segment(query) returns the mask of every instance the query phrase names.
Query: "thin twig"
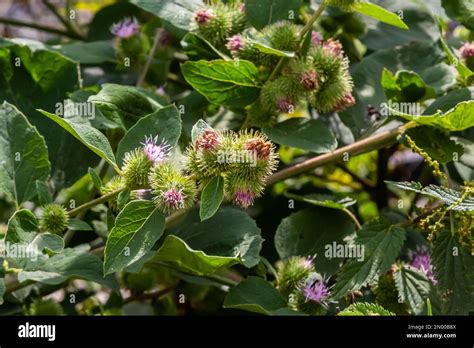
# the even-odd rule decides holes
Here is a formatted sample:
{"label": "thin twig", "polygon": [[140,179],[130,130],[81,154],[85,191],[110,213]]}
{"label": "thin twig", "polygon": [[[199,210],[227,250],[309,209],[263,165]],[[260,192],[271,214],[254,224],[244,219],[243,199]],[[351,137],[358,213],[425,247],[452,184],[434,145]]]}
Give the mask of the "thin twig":
{"label": "thin twig", "polygon": [[86,210],[92,207],[105,202],[109,200],[117,195],[124,190],[122,187],[121,189],[114,191],[97,198],[69,211],[69,216],[74,216],[85,210]]}
{"label": "thin twig", "polygon": [[126,304],[135,301],[142,301],[152,299],[157,299],[167,294],[173,290],[175,288],[176,288],[177,284],[174,284],[170,286],[160,290],[157,290],[144,293],[135,296],[131,296],[127,298],[123,299],[123,304]]}
{"label": "thin twig", "polygon": [[0,17],[0,23],[8,25],[24,27],[27,27],[50,33],[56,34],[70,38],[82,40],[84,38],[73,33],[59,29],[50,27],[35,23],[19,20],[14,19],[10,18]]}
{"label": "thin twig", "polygon": [[84,39],[83,35],[80,33],[78,31],[72,24],[71,22],[66,19],[60,14],[55,6],[48,1],[50,0],[42,0],[43,4],[53,13],[58,20],[62,23],[69,33],[76,35],[81,38]]}
{"label": "thin twig", "polygon": [[139,87],[143,85],[145,79],[152,62],[161,37],[162,33],[160,29],[157,29],[154,38],[153,44],[144,67],[137,81],[136,86]]}

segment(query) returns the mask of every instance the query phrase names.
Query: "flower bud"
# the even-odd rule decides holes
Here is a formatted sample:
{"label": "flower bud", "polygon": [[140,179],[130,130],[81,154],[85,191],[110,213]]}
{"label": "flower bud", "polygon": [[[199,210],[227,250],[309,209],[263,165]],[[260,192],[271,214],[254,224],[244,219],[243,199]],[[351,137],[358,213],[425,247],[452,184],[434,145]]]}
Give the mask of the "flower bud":
{"label": "flower bud", "polygon": [[231,53],[235,53],[241,49],[243,44],[241,35],[235,35],[227,39],[228,43],[227,41],[226,47]]}
{"label": "flower bud", "polygon": [[469,58],[474,57],[474,42],[467,42],[460,48],[459,52],[462,59],[466,59]]}
{"label": "flower bud", "polygon": [[209,23],[212,19],[216,17],[216,16],[212,9],[205,8],[197,11],[194,18],[197,24],[200,25],[205,25]]}
{"label": "flower bud", "polygon": [[341,9],[348,12],[353,12],[355,9],[355,7],[360,0],[327,0],[328,5],[339,7]]}
{"label": "flower bud", "polygon": [[221,142],[220,140],[220,136],[215,130],[211,129],[205,129],[198,138],[195,143],[195,146],[197,150],[208,151],[213,151],[217,149]]}
{"label": "flower bud", "polygon": [[309,71],[305,72],[304,72],[300,74],[299,81],[302,87],[306,90],[314,90],[318,88],[318,80],[316,71],[312,70]]}
{"label": "flower bud", "polygon": [[126,187],[131,190],[143,188],[148,185],[148,175],[150,170],[153,166],[153,162],[148,156],[143,149],[139,148],[126,153],[124,159],[124,164],[122,167],[122,172],[125,184]]}
{"label": "flower bud", "polygon": [[335,110],[336,112],[340,112],[351,106],[352,106],[356,103],[355,99],[351,93],[348,93],[336,103]]}
{"label": "flower bud", "polygon": [[296,289],[297,285],[303,280],[309,276],[314,270],[313,258],[307,257],[293,256],[283,261],[279,261],[276,266],[277,268],[277,288],[283,295],[287,296]]}
{"label": "flower bud", "polygon": [[55,234],[61,234],[63,230],[67,227],[69,220],[69,216],[65,208],[58,204],[46,204],[43,208],[41,217],[39,223],[41,231],[48,232]]}

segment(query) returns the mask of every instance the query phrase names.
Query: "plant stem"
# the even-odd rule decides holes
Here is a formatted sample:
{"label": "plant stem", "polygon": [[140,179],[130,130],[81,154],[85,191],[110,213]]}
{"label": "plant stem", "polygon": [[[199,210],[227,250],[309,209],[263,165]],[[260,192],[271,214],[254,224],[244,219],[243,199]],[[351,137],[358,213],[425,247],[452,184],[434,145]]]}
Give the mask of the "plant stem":
{"label": "plant stem", "polygon": [[88,209],[94,206],[105,202],[114,197],[124,190],[125,189],[121,189],[114,191],[97,198],[86,203],[78,207],[73,209],[68,212],[71,217],[76,215],[83,211]]}
{"label": "plant stem", "polygon": [[50,0],[42,0],[43,3],[55,16],[64,26],[67,30],[70,33],[78,37],[84,38],[82,34],[78,32],[78,30],[67,20],[60,14],[55,6],[48,1]]}
{"label": "plant stem", "polygon": [[345,208],[342,210],[351,218],[355,225],[357,230],[360,230],[362,227],[360,223],[356,217],[349,209]]}
{"label": "plant stem", "polygon": [[410,122],[394,129],[382,132],[361,140],[349,145],[340,148],[332,152],[320,155],[289,167],[275,173],[268,178],[266,185],[269,186],[281,181],[324,165],[342,160],[345,156],[362,154],[394,143],[399,135],[403,133],[407,129],[416,126],[415,122]]}
{"label": "plant stem", "polygon": [[135,296],[131,296],[127,298],[123,299],[123,304],[126,304],[135,301],[141,301],[151,299],[156,299],[161,297],[167,294],[173,290],[175,288],[176,288],[177,284],[174,284],[170,286],[163,289],[159,290],[152,291]]}
{"label": "plant stem", "polygon": [[157,48],[158,46],[161,35],[161,30],[158,28],[156,31],[152,47],[148,55],[147,60],[143,69],[137,81],[136,86],[139,87],[143,85],[145,79],[152,62]]}
{"label": "plant stem", "polygon": [[56,34],[74,39],[82,40],[83,37],[73,33],[59,29],[46,26],[43,25],[10,18],[0,17],[0,23],[3,23],[7,25],[27,27],[50,33]]}

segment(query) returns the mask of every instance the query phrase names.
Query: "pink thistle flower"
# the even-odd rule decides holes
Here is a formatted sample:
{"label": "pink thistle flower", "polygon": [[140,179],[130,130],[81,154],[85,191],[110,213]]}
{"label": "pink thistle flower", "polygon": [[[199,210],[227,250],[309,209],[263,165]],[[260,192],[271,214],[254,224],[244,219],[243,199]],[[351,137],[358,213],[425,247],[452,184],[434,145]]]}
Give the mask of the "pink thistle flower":
{"label": "pink thistle flower", "polygon": [[305,297],[305,302],[313,301],[324,305],[324,301],[330,294],[329,288],[324,280],[318,280],[314,282],[309,282],[304,286],[302,290]]}
{"label": "pink thistle flower", "polygon": [[120,38],[128,38],[135,35],[139,32],[139,25],[136,19],[137,18],[124,18],[123,20],[116,23],[112,25],[110,31],[111,29],[112,34]]}
{"label": "pink thistle flower", "polygon": [[178,190],[174,188],[173,188],[166,191],[162,191],[161,193],[164,203],[169,207],[174,209],[183,208],[184,206],[184,197],[182,193],[182,190]]}
{"label": "pink thistle flower", "polygon": [[323,41],[322,37],[320,33],[312,30],[311,37],[313,44],[318,45],[320,45]]}
{"label": "pink thistle flower", "polygon": [[241,3],[243,4],[240,4],[239,9],[241,13],[245,12],[245,3]]}
{"label": "pink thistle flower", "polygon": [[145,143],[141,143],[143,146],[143,151],[150,161],[151,161],[156,165],[161,163],[167,159],[169,155],[170,147],[167,143],[163,140],[159,146],[157,142],[158,140],[158,135],[153,138],[150,134],[150,137],[145,137]]}
{"label": "pink thistle flower", "polygon": [[286,97],[282,97],[277,100],[276,106],[279,111],[286,113],[292,112],[294,109],[293,103],[292,102],[290,98]]}
{"label": "pink thistle flower", "polygon": [[195,145],[197,149],[207,151],[212,151],[216,149],[220,144],[220,139],[219,135],[215,130],[211,129],[205,129],[202,133],[198,138]]}
{"label": "pink thistle flower", "polygon": [[344,97],[339,100],[336,105],[335,110],[338,112],[342,111],[349,107],[354,105],[356,103],[355,99],[352,95],[351,93],[347,93]]}
{"label": "pink thistle flower", "polygon": [[196,22],[200,25],[204,25],[208,24],[210,20],[212,20],[215,16],[214,12],[210,9],[201,9],[197,11],[194,18]]}
{"label": "pink thistle flower", "polygon": [[317,73],[313,70],[302,73],[299,78],[300,85],[301,84],[305,90],[313,90],[317,88],[318,84]]}
{"label": "pink thistle flower", "polygon": [[430,253],[426,249],[418,247],[416,252],[412,252],[411,257],[410,265],[415,268],[423,272],[432,283],[436,285],[437,281],[434,275],[432,261]]}
{"label": "pink thistle flower", "polygon": [[248,208],[251,204],[252,206],[253,199],[253,195],[247,190],[239,190],[241,191],[237,191],[234,198],[234,202],[238,205],[243,208]]}
{"label": "pink thistle flower", "polygon": [[459,50],[461,58],[465,59],[469,58],[474,57],[474,42],[468,43],[470,42],[466,42]]}
{"label": "pink thistle flower", "polygon": [[329,39],[323,43],[323,48],[328,52],[332,54],[338,58],[343,58],[343,50],[342,45],[338,40],[334,40],[331,38]]}
{"label": "pink thistle flower", "polygon": [[234,52],[236,52],[240,50],[242,46],[243,42],[242,37],[239,35],[235,35],[227,39],[228,43],[227,41],[226,47],[229,51]]}

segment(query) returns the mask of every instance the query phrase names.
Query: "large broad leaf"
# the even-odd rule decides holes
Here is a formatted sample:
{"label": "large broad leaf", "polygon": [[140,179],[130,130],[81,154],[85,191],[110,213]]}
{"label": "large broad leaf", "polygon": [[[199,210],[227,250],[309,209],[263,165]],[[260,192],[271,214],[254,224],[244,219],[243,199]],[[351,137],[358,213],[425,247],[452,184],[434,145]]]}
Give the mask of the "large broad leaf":
{"label": "large broad leaf", "polygon": [[18,280],[21,282],[31,280],[46,284],[60,284],[69,279],[74,278],[78,278],[92,281],[106,286],[114,290],[118,290],[118,285],[114,279],[110,276],[104,278],[102,270],[103,269],[101,260],[96,256],[88,252],[82,248],[76,248],[72,249],[65,249],[60,253],[54,255],[50,258],[42,262],[38,263],[26,270],[21,271],[18,275]]}
{"label": "large broad leaf", "polygon": [[469,88],[456,89],[437,99],[427,107],[424,113],[426,115],[430,115],[434,114],[439,111],[446,112],[456,107],[460,102],[474,100],[474,87],[467,87]]}
{"label": "large broad leaf", "polygon": [[60,252],[64,246],[64,241],[60,236],[49,233],[39,233],[38,221],[31,211],[24,209],[15,212],[8,222],[7,231],[4,240],[6,253],[5,256],[12,266],[27,269],[37,263],[48,259],[47,255],[43,253],[46,250],[53,252]]}
{"label": "large broad leaf", "polygon": [[394,281],[399,294],[399,299],[404,303],[408,304],[413,314],[421,314],[424,307],[426,298],[430,291],[430,281],[423,272],[408,265],[404,265],[397,268],[393,275]]}
{"label": "large broad leaf", "polygon": [[[5,100],[15,105],[38,130],[41,135],[45,138],[48,148],[52,171],[51,176],[57,189],[74,182],[84,174],[88,167],[94,167],[100,160],[88,149],[80,146],[80,142],[68,133],[62,131],[59,125],[53,124],[36,110],[38,108],[50,111],[56,110],[63,105],[67,98],[67,94],[80,88],[80,80],[78,64],[57,52],[52,51],[42,43],[31,40],[21,39],[14,39],[6,41],[1,41],[0,54],[1,65],[0,78],[0,100]],[[14,66],[15,61],[21,61],[21,66]]]}
{"label": "large broad leaf", "polygon": [[242,107],[250,104],[258,98],[260,90],[258,76],[258,69],[252,62],[243,60],[235,61],[216,60],[212,61],[206,61],[202,60],[194,62],[186,62],[181,66],[181,70],[186,81],[196,90],[207,98],[211,102],[217,104],[224,104],[230,106]]}
{"label": "large broad leaf", "polygon": [[366,2],[360,2],[354,6],[356,11],[365,15],[376,19],[381,22],[403,29],[408,30],[408,27],[399,16],[392,12],[388,11],[382,7],[372,3]]}
{"label": "large broad leaf", "polygon": [[433,115],[412,115],[397,111],[399,110],[389,109],[392,115],[401,117],[408,120],[413,121],[421,125],[434,126],[449,131],[462,131],[472,127],[474,127],[474,101],[466,101],[458,104],[452,109],[444,113],[440,112]]}
{"label": "large broad leaf", "polygon": [[105,117],[123,129],[127,129],[133,126],[140,118],[153,112],[162,106],[138,88],[131,86],[126,86],[115,84],[103,84],[101,91],[97,94],[89,97],[87,101],[94,103]]}
{"label": "large broad leaf", "polygon": [[59,52],[73,60],[82,64],[99,64],[107,62],[111,62],[115,60],[115,52],[112,41],[98,41],[94,42],[79,42],[63,45],[56,45],[49,47],[53,50],[59,51]]}
{"label": "large broad leaf", "polygon": [[443,312],[446,314],[468,314],[474,310],[474,302],[472,301],[474,292],[474,258],[468,245],[462,245],[459,241],[459,235],[450,233],[452,232],[445,230],[438,235],[435,241],[432,255],[436,279],[443,299]]}
{"label": "large broad leaf", "polygon": [[281,57],[293,58],[295,55],[295,53],[290,51],[284,51],[276,49],[272,47],[270,42],[266,42],[264,39],[256,40],[255,40],[248,38],[247,40],[251,43],[252,43],[255,48],[261,52],[266,54],[273,55]]}
{"label": "large broad leaf", "polygon": [[340,210],[344,210],[358,202],[354,199],[349,197],[339,198],[328,195],[322,194],[310,194],[302,196],[286,193],[285,196],[289,198],[301,201],[318,206],[323,207]]}
{"label": "large broad leaf", "polygon": [[285,315],[298,314],[298,312],[294,312],[287,308],[288,304],[282,295],[267,281],[259,277],[254,277],[252,276],[241,282],[236,286],[231,288],[224,301],[223,308],[234,308],[269,315],[276,315],[280,314]]}
{"label": "large broad leaf", "polygon": [[464,195],[463,193],[447,187],[442,187],[432,184],[424,188],[420,183],[414,182],[396,182],[386,181],[386,183],[390,185],[398,188],[404,190],[412,191],[433,197],[441,200],[444,204],[448,205],[448,210],[467,211],[474,211],[474,197],[471,195]]}
{"label": "large broad leaf", "polygon": [[[363,103],[366,107],[369,103],[377,109],[381,108],[383,103],[387,102],[386,95],[380,82],[384,69],[395,71],[403,70],[412,71],[418,74],[428,86],[434,89],[437,94],[443,94],[457,83],[455,73],[451,67],[444,63],[445,55],[443,51],[437,46],[432,43],[417,42],[393,48],[379,50],[363,59],[355,68],[352,75],[354,80],[355,89],[358,93],[358,102]],[[365,114],[367,111],[364,106],[361,111]]]}
{"label": "large broad leaf", "polygon": [[341,270],[333,290],[333,297],[336,299],[340,298],[350,291],[358,290],[377,277],[378,275],[387,271],[395,260],[400,252],[406,237],[406,231],[402,228],[392,224],[388,221],[382,220],[376,220],[365,225],[357,234],[355,245],[364,245],[365,254],[364,260],[360,261],[353,259],[347,262]]}
{"label": "large broad leaf", "polygon": [[201,250],[195,250],[191,248],[180,238],[173,235],[168,235],[163,244],[157,252],[149,262],[149,264],[163,264],[175,268],[179,271],[189,274],[203,276],[213,274],[221,270],[229,267],[240,262],[239,257],[223,256],[209,255]]}
{"label": "large broad leaf", "polygon": [[273,142],[286,145],[318,153],[324,153],[332,151],[337,148],[337,140],[326,125],[320,120],[297,118],[293,118],[277,124],[271,128],[264,128],[264,131]]}
{"label": "large broad leaf", "polygon": [[387,310],[381,306],[375,303],[356,302],[352,304],[348,307],[336,315],[340,316],[394,316],[395,314]]}
{"label": "large broad leaf", "polygon": [[281,20],[293,20],[298,18],[298,12],[301,4],[301,0],[245,0],[245,10],[247,18],[251,25],[257,29],[261,29],[268,25]]}
{"label": "large broad leaf", "polygon": [[165,223],[165,217],[159,211],[154,203],[149,201],[135,200],[126,205],[116,218],[115,225],[108,236],[104,256],[104,274],[106,275],[120,270],[132,264],[137,261],[147,253],[161,236],[163,232]]}
{"label": "large broad leaf", "polygon": [[442,0],[442,4],[448,16],[454,20],[461,23],[465,26],[471,30],[474,30],[474,2],[471,0]]}
{"label": "large broad leaf", "polygon": [[181,42],[181,46],[183,47],[184,51],[188,57],[192,60],[207,59],[207,60],[220,59],[230,60],[230,58],[226,56],[218,50],[210,43],[202,37],[195,33],[189,31],[184,37]]}
{"label": "large broad leaf", "polygon": [[282,259],[297,255],[304,255],[315,256],[315,262],[318,271],[324,273],[330,273],[336,271],[345,256],[344,254],[338,255],[337,245],[343,250],[346,245],[343,240],[343,238],[353,233],[355,229],[350,219],[341,211],[316,208],[314,209],[305,209],[291,215],[283,220],[278,227],[275,236],[275,246],[279,255]]}
{"label": "large broad leaf", "polygon": [[120,166],[123,161],[125,153],[134,149],[140,146],[140,142],[145,142],[145,136],[158,136],[158,142],[165,140],[168,145],[172,147],[176,145],[181,133],[181,118],[176,106],[172,105],[163,108],[155,112],[140,119],[134,126],[129,129],[124,137],[120,142],[117,149],[116,157]]}
{"label": "large broad leaf", "polygon": [[250,268],[258,264],[260,260],[259,254],[263,240],[260,234],[260,230],[253,219],[249,217],[247,213],[239,209],[232,207],[221,207],[213,217],[201,222],[198,209],[192,210],[183,222],[172,233],[184,241],[188,246],[194,250],[200,250],[209,255],[216,256],[235,257],[240,259],[243,265]]}
{"label": "large broad leaf", "polygon": [[2,168],[0,171],[0,191],[4,192],[10,199],[15,201],[19,204],[32,198],[36,195],[36,180],[46,180],[50,173],[50,163],[48,159],[48,151],[44,139],[19,110],[14,106],[4,101],[0,106],[0,164]]}
{"label": "large broad leaf", "polygon": [[85,124],[79,123],[75,123],[43,110],[40,110],[40,112],[61,126],[61,127],[72,135],[88,148],[107,162],[113,167],[117,168],[114,155],[111,147],[106,137],[98,130]]}
{"label": "large broad leaf", "polygon": [[199,9],[205,6],[202,0],[184,0],[162,1],[138,0],[132,0],[132,3],[145,10],[153,14],[180,30],[183,35],[185,32],[190,30],[194,19],[194,12]]}
{"label": "large broad leaf", "polygon": [[385,68],[382,74],[382,86],[388,99],[397,102],[415,102],[436,97],[434,89],[426,85],[422,78],[416,73],[412,71],[401,70],[394,74],[393,74]]}
{"label": "large broad leaf", "polygon": [[211,218],[215,214],[219,208],[222,201],[224,197],[224,179],[220,176],[219,176],[212,179],[207,183],[202,192],[201,196],[200,211],[200,215],[201,221]]}

